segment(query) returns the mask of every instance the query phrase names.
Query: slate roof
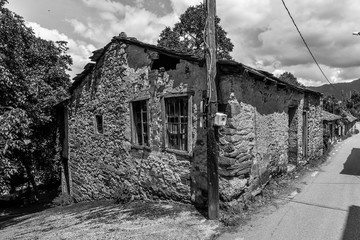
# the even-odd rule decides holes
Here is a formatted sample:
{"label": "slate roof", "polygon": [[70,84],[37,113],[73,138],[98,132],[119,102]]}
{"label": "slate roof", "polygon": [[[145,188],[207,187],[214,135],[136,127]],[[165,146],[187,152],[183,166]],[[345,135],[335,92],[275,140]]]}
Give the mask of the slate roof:
{"label": "slate roof", "polygon": [[338,120],[342,119],[342,117],[338,115],[336,115],[332,113],[328,112],[324,110],[322,110],[322,120],[325,121],[329,122]]}
{"label": "slate roof", "polygon": [[352,113],[346,112],[345,111],[346,116],[345,117],[346,120],[350,122],[353,122],[357,120],[358,119],[351,114]]}
{"label": "slate roof", "polygon": [[[136,39],[137,38],[127,37],[125,33],[122,33],[116,36],[103,48],[93,51],[93,55],[89,58],[94,62],[85,65],[83,72],[82,72],[73,78],[73,83],[69,90],[72,92],[82,81],[89,72],[94,68],[95,64],[101,57],[106,51],[110,44],[114,42],[122,42],[126,44],[130,44],[135,45],[158,52],[173,57],[182,59],[193,62],[201,62],[205,63],[205,59],[194,56],[186,53],[178,52],[162,47],[154,45],[141,42]],[[319,92],[305,88],[296,86],[289,83],[281,80],[272,74],[265,71],[255,69],[238,62],[230,60],[218,60],[217,63],[219,65],[227,66],[241,67],[259,76],[264,78],[265,80],[269,80],[277,83],[278,85],[288,87],[292,89],[297,91],[311,93],[317,95],[322,96],[323,94]]]}
{"label": "slate roof", "polygon": [[107,49],[112,43],[117,42],[122,42],[126,44],[130,44],[134,45],[148,49],[170,56],[186,60],[193,62],[205,62],[205,60],[192,55],[180,52],[173,51],[166,48],[150,44],[144,43],[132,37],[128,37],[123,32],[118,36],[113,37],[111,41],[104,47],[100,49],[93,51],[93,55],[89,57],[93,62],[86,64],[83,71],[73,78],[73,83],[69,90],[72,92],[82,81],[89,72],[94,68],[95,64],[101,57],[105,53]]}
{"label": "slate roof", "polygon": [[276,77],[272,74],[268,72],[262,70],[258,70],[238,62],[231,60],[219,60],[217,61],[218,65],[229,65],[241,67],[248,71],[253,73],[254,74],[264,78],[264,80],[267,80],[275,82],[279,85],[281,86],[285,86],[298,91],[303,92],[311,93],[317,95],[322,96],[323,94],[319,92],[303,87],[296,86],[288,82],[282,80]]}

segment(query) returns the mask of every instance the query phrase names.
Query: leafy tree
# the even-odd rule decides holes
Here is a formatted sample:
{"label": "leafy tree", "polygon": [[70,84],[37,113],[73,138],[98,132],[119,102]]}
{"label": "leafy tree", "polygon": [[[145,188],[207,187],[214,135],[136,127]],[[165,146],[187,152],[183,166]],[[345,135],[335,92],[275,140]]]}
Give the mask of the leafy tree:
{"label": "leafy tree", "polygon": [[354,90],[351,93],[351,97],[345,100],[346,107],[348,108],[352,115],[359,118],[360,116],[360,93],[358,91]]}
{"label": "leafy tree", "polygon": [[360,101],[360,93],[358,91],[354,90],[353,92],[352,90],[351,99],[354,103],[355,104],[359,103]]}
{"label": "leafy tree", "polygon": [[335,105],[336,105],[338,101],[337,100],[334,96],[324,96],[323,101],[323,108],[324,110],[329,112],[331,113],[335,113]]}
{"label": "leafy tree", "polygon": [[286,72],[282,73],[279,77],[279,79],[289,83],[296,86],[300,87],[304,87],[304,85],[303,85],[297,81],[297,79],[292,73],[288,72]]}
{"label": "leafy tree", "polygon": [[[201,4],[196,6],[191,6],[180,16],[180,20],[173,28],[167,27],[161,32],[158,42],[158,46],[166,47],[176,51],[195,55],[199,57],[204,57],[204,32],[206,20],[206,10],[204,4]],[[220,59],[231,59],[230,53],[233,49],[233,45],[231,41],[227,36],[227,32],[220,26],[220,18],[216,16],[215,21],[217,48],[217,57]]]}
{"label": "leafy tree", "polygon": [[53,130],[55,126],[53,110],[54,104],[65,98],[67,94],[66,90],[70,83],[69,76],[66,72],[72,63],[71,57],[66,54],[67,49],[66,42],[54,42],[41,39],[35,36],[31,28],[26,26],[23,18],[5,8],[6,0],[0,0],[0,193],[15,188],[15,176],[21,175],[37,192],[37,183],[47,181],[57,176],[57,167],[54,156],[56,151],[54,142],[55,134]]}

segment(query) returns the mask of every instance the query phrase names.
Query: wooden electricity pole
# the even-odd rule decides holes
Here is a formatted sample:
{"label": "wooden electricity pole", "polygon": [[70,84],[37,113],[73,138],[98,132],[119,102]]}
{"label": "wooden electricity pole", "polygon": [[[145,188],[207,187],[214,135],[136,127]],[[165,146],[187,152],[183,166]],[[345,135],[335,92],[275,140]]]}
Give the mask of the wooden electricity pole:
{"label": "wooden electricity pole", "polygon": [[213,120],[218,108],[217,105],[217,94],[215,81],[216,75],[216,49],[215,26],[216,4],[215,0],[204,0],[204,4],[206,8],[207,16],[205,33],[206,37],[206,56],[207,78],[207,87],[208,107],[207,124],[208,128],[207,137],[207,167],[208,189],[208,217],[212,220],[218,219],[219,215],[219,190],[218,167],[218,155],[217,144],[215,136],[215,132],[213,124]]}

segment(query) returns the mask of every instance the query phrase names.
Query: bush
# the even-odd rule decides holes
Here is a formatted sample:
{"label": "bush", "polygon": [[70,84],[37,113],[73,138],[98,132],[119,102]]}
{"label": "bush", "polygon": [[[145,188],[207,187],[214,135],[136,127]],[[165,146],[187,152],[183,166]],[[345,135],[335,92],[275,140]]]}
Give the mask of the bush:
{"label": "bush", "polygon": [[115,201],[115,203],[120,204],[124,204],[130,202],[132,200],[132,196],[131,191],[129,186],[125,184],[121,184],[114,192],[114,196],[113,197]]}
{"label": "bush", "polygon": [[65,193],[62,193],[52,201],[53,205],[58,206],[65,206],[70,205],[74,203],[73,199],[69,194]]}
{"label": "bush", "polygon": [[355,129],[354,133],[357,134],[359,133],[359,130],[357,129]]}

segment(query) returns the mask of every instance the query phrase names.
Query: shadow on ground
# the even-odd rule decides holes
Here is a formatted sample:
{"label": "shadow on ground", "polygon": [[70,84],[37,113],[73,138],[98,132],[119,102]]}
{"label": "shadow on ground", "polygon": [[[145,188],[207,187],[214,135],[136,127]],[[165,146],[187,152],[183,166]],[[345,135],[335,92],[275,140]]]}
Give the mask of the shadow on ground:
{"label": "shadow on ground", "polygon": [[120,214],[124,216],[124,220],[130,221],[140,218],[138,217],[145,218],[151,220],[157,219],[163,217],[175,217],[182,212],[189,211],[197,213],[197,215],[202,216],[196,210],[195,212],[195,207],[191,205],[176,203],[170,204],[154,202],[146,202],[140,201],[122,205],[115,204],[110,201],[105,201],[100,204],[95,202],[93,206],[89,203],[85,203],[84,207],[80,207],[81,203],[77,206],[72,209],[65,210],[77,215],[76,218],[78,218],[81,222],[88,221],[93,224],[98,223],[107,223],[111,222]]}
{"label": "shadow on ground", "polygon": [[49,205],[34,205],[22,208],[12,208],[0,209],[0,230],[13,225],[20,223],[40,214],[44,216],[49,216],[59,214],[68,214],[72,215],[81,222],[88,222],[92,224],[105,223],[103,224],[111,223],[114,219],[120,215],[124,216],[124,220],[130,221],[140,217],[152,220],[162,217],[175,217],[182,212],[189,211],[198,216],[201,217],[201,213],[192,205],[176,203],[170,204],[155,202],[145,202],[141,201],[128,203],[123,205],[115,204],[111,201],[103,200],[105,201],[99,201],[79,203],[68,206],[60,207],[52,207]]}
{"label": "shadow on ground", "polygon": [[340,173],[340,174],[351,175],[360,176],[360,149],[358,148],[353,148],[345,163],[344,164],[344,168]]}
{"label": "shadow on ground", "polygon": [[30,218],[32,214],[43,211],[44,210],[49,208],[51,206],[48,204],[35,204],[37,205],[33,205],[25,207],[20,207],[14,208],[16,207],[4,208],[0,208],[0,230],[6,227],[17,224]]}
{"label": "shadow on ground", "polygon": [[358,206],[353,205],[349,207],[348,215],[345,228],[343,234],[342,240],[358,240],[360,237],[360,207]]}

